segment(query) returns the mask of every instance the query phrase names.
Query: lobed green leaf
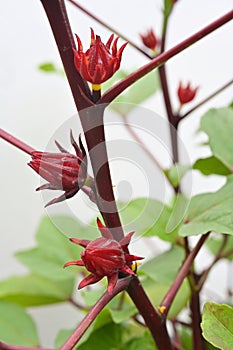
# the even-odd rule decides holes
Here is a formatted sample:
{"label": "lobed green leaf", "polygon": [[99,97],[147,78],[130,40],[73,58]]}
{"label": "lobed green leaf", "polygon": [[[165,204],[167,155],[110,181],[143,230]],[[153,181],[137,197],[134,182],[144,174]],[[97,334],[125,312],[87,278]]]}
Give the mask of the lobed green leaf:
{"label": "lobed green leaf", "polygon": [[207,302],[204,307],[201,326],[203,333],[204,338],[213,345],[218,348],[224,350],[233,350],[233,308],[228,305],[222,304],[218,304],[211,302]]}
{"label": "lobed green leaf", "polygon": [[207,193],[194,196],[191,200],[189,205],[185,219],[185,223],[180,227],[179,232],[181,236],[189,236],[193,235],[204,234],[210,231],[213,231],[218,233],[233,234],[233,210],[232,212],[233,204],[233,175],[227,177],[227,183],[216,192],[214,193]]}

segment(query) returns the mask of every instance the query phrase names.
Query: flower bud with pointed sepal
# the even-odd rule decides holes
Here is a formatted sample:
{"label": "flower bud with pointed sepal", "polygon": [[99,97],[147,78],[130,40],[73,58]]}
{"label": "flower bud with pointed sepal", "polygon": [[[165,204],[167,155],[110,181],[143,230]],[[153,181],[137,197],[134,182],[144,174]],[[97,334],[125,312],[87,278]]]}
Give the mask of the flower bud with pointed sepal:
{"label": "flower bud with pointed sepal", "polygon": [[50,201],[45,207],[49,206],[49,205],[63,201],[74,196],[85,183],[87,176],[87,162],[85,150],[81,141],[81,137],[79,137],[79,146],[75,141],[71,131],[70,135],[71,143],[75,150],[76,154],[75,156],[67,151],[56,141],[55,142],[61,153],[52,153],[35,151],[31,153],[32,159],[28,164],[29,166],[48,182],[36,189],[37,191],[46,189],[66,191],[62,195]]}
{"label": "flower bud with pointed sepal", "polygon": [[155,34],[153,30],[154,29],[150,29],[144,34],[140,34],[141,39],[143,43],[146,47],[150,49],[154,52],[157,53],[157,50],[160,43],[160,41]]}
{"label": "flower bud with pointed sepal", "polygon": [[191,85],[189,81],[185,87],[182,83],[183,82],[180,82],[177,91],[178,98],[179,100],[181,105],[183,105],[190,102],[195,98],[197,91],[199,88],[200,87],[191,88]]}
{"label": "flower bud with pointed sepal", "polygon": [[78,44],[78,50],[73,49],[74,55],[74,63],[77,70],[83,79],[93,84],[93,89],[96,90],[100,89],[100,85],[107,80],[119,69],[122,55],[124,49],[127,43],[123,44],[118,50],[117,48],[117,44],[119,37],[114,38],[113,34],[110,36],[106,44],[102,43],[100,36],[96,35],[91,27],[91,39],[90,48],[85,52],[83,52],[83,46],[81,41],[78,35],[76,35],[77,40]]}
{"label": "flower bud with pointed sepal", "polygon": [[144,259],[141,257],[132,255],[127,253],[127,249],[134,231],[129,233],[119,242],[113,239],[113,237],[109,229],[103,225],[99,219],[97,219],[97,224],[102,236],[92,241],[83,239],[71,238],[70,241],[85,248],[85,249],[81,254],[81,260],[77,260],[66,263],[64,267],[73,265],[84,266],[91,273],[81,281],[78,287],[80,289],[86,286],[97,282],[106,276],[108,280],[108,292],[111,293],[117,282],[119,272],[128,275],[133,275],[135,274],[132,269],[132,262],[134,261]]}

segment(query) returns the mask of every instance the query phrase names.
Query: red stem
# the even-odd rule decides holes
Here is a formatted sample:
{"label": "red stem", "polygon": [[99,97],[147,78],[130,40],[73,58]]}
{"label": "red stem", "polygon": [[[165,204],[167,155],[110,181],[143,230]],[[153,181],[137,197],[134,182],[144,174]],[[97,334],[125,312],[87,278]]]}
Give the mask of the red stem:
{"label": "red stem", "polygon": [[188,274],[191,267],[196,256],[209,235],[208,233],[204,235],[202,235],[194,249],[191,251],[181,268],[176,277],[172,285],[166,294],[161,303],[161,306],[165,306],[166,308],[164,315],[165,314],[167,315],[174,299],[182,283]]}
{"label": "red stem", "polygon": [[169,335],[167,331],[166,322],[166,318],[155,310],[155,309],[151,303],[140,283],[138,278],[134,277],[131,281],[127,289],[128,293],[144,319],[146,324],[149,328],[159,350],[173,350],[171,343]]}
{"label": "red stem", "polygon": [[233,10],[230,11],[223,16],[211,23],[183,41],[172,48],[163,53],[159,55],[150,62],[139,69],[133,73],[129,75],[111,88],[103,95],[99,102],[100,103],[109,103],[112,101],[126,89],[138,80],[154,69],[162,65],[171,58],[203,38],[217,29],[228,22],[233,19]]}
{"label": "red stem", "polygon": [[190,303],[190,308],[192,315],[192,328],[193,334],[192,332],[193,344],[193,348],[196,349],[200,350],[204,350],[206,349],[205,344],[204,337],[203,339],[201,327],[200,325],[202,320],[200,306],[200,294],[198,290],[195,290],[196,285],[197,287],[198,281],[198,276],[194,274],[193,273],[193,278],[194,286]]}
{"label": "red stem", "polygon": [[32,154],[32,152],[36,151],[36,150],[20,140],[15,137],[7,132],[0,128],[0,138],[4,139],[4,140],[21,150],[30,155]]}
{"label": "red stem", "polygon": [[90,310],[75,330],[67,340],[61,347],[60,350],[69,350],[73,349],[73,348],[81,338],[85,332],[93,322],[100,312],[117,294],[126,289],[130,281],[131,277],[127,277],[119,280],[118,281],[112,293],[113,294],[110,294],[106,291],[96,303]]}

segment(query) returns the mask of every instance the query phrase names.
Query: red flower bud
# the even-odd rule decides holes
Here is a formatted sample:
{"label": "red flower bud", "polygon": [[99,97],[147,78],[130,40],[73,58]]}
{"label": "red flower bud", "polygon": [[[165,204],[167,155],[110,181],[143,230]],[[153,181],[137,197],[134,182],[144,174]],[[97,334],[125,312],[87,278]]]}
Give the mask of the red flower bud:
{"label": "red flower bud", "polygon": [[108,279],[108,292],[111,293],[116,284],[118,277],[118,273],[121,272],[127,274],[133,275],[134,273],[130,267],[133,261],[142,259],[144,258],[125,253],[130,242],[133,232],[128,233],[120,242],[114,240],[110,231],[97,219],[97,225],[102,235],[103,236],[92,241],[86,240],[82,240],[75,238],[70,238],[71,242],[80,245],[86,249],[81,253],[81,260],[77,260],[66,263],[64,267],[71,266],[69,265],[85,266],[87,270],[91,273],[79,283],[78,290],[90,284],[96,283],[106,275]]}
{"label": "red flower bud", "polygon": [[192,89],[189,82],[186,87],[182,86],[182,85],[181,81],[177,90],[177,94],[181,105],[182,105],[191,101],[194,99],[196,94],[199,87],[193,88]]}
{"label": "red flower bud", "polygon": [[117,48],[117,44],[119,37],[118,37],[113,41],[114,37],[113,33],[108,40],[106,44],[102,43],[100,36],[96,35],[91,28],[91,40],[90,47],[84,54],[83,50],[83,46],[80,38],[76,35],[77,40],[78,44],[78,51],[74,49],[74,62],[75,66],[82,78],[92,83],[98,85],[104,82],[108,79],[119,69],[121,60],[122,53],[127,43],[122,45],[118,51]]}
{"label": "red flower bud", "polygon": [[152,28],[151,30],[148,30],[147,33],[143,34],[140,34],[140,36],[142,40],[144,45],[150,49],[154,51],[155,51],[158,45],[159,45],[159,41],[154,32]]}
{"label": "red flower bud", "polygon": [[36,151],[32,152],[32,160],[27,164],[48,182],[35,190],[49,189],[56,190],[62,190],[66,192],[59,197],[52,200],[46,204],[46,206],[62,201],[75,195],[84,184],[87,176],[87,169],[86,154],[80,138],[79,139],[79,147],[76,143],[71,132],[71,142],[76,152],[76,155],[71,154],[64,149],[57,141],[55,142],[57,146],[61,153],[54,153],[42,152]]}

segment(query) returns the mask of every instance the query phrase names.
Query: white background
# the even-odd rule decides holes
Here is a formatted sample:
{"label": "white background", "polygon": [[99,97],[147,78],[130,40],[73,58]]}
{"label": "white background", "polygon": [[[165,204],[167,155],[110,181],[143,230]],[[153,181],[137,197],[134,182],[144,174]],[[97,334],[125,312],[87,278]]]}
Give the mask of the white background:
{"label": "white background", "polygon": [[[45,15],[39,0],[23,0],[21,1],[2,1],[0,7],[1,58],[0,73],[0,101],[1,111],[0,115],[1,127],[35,148],[43,151],[54,133],[66,120],[75,114],[75,107],[65,77],[44,74],[37,69],[38,65],[46,61],[51,61],[61,67],[60,59]],[[34,190],[39,184],[39,179],[25,164],[30,160],[27,155],[0,140],[1,148],[0,159],[1,169],[0,192],[1,217],[0,222],[1,233],[0,256],[0,277],[4,278],[14,274],[24,273],[25,269],[14,259],[13,252],[33,246],[35,230],[41,217],[45,212],[42,197]],[[190,80],[194,86],[200,86],[196,103],[232,78],[233,51],[232,46],[232,23],[226,25],[170,61],[168,65],[168,78],[174,108],[178,107],[176,91],[180,79],[186,82]],[[161,27],[162,1],[156,0],[103,1],[85,0],[79,2],[141,46],[139,34],[152,27],[158,34]],[[175,6],[169,25],[167,47],[172,46],[233,8],[233,2],[228,0],[185,0],[179,0]],[[180,135],[192,161],[201,156],[208,155],[208,150],[199,145],[206,137],[196,134],[201,116],[209,107],[224,106],[232,101],[232,87],[228,89],[196,112],[181,124]],[[33,312],[40,327],[40,333],[45,346],[52,346],[52,341],[57,329],[63,327],[72,327],[77,314],[68,307],[60,306],[41,308]],[[85,48],[89,43],[91,26],[106,41],[110,33],[71,5],[67,5],[73,30],[82,38]],[[197,193],[217,189],[224,181],[216,177],[205,178],[195,173],[192,179],[192,192]],[[147,62],[146,58],[128,46],[123,54],[122,67],[129,70],[139,67]],[[164,110],[161,95],[144,102],[144,106],[164,117]],[[218,270],[218,294],[224,291],[226,279],[226,272],[220,264]],[[139,247],[135,243],[134,252],[139,253]],[[209,288],[215,289],[213,277]],[[119,174],[115,175],[117,179],[123,173],[122,168]],[[219,282],[219,274],[221,274],[222,289]]]}

